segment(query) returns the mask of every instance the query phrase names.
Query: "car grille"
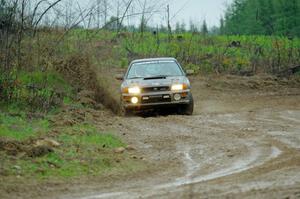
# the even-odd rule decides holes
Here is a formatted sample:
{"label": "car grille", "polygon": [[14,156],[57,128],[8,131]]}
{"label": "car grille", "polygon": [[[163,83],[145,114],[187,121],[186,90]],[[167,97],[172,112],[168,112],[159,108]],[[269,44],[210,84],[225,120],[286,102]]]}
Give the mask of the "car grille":
{"label": "car grille", "polygon": [[169,91],[170,89],[170,87],[168,86],[164,86],[162,87],[151,87],[143,88],[142,91],[143,93],[156,92],[165,91]]}
{"label": "car grille", "polygon": [[171,96],[169,96],[168,94],[169,98],[165,98],[163,97],[167,95],[153,95],[154,96],[145,96],[149,99],[146,100],[142,98],[142,103],[145,104],[152,103],[167,102],[171,102]]}

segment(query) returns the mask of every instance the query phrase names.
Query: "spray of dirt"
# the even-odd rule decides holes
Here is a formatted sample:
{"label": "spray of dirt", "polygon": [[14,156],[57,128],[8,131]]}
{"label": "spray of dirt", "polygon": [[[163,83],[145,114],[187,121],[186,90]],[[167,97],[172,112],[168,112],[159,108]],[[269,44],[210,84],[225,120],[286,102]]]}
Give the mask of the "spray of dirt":
{"label": "spray of dirt", "polygon": [[89,59],[85,56],[80,54],[74,54],[61,60],[58,60],[55,64],[55,70],[62,74],[72,85],[74,87],[79,91],[83,89],[89,89],[93,90],[96,88],[96,84],[95,80],[96,78],[92,69],[91,66]]}
{"label": "spray of dirt", "polygon": [[96,98],[97,96],[97,101],[101,101],[102,104],[113,111],[113,112],[117,114],[121,114],[120,97],[120,85],[121,83],[116,80],[115,81],[114,75],[115,73],[111,71],[102,69],[99,73],[99,71],[96,73],[98,85],[102,85],[97,87],[97,92]]}
{"label": "spray of dirt", "polygon": [[106,107],[112,110],[116,114],[120,113],[119,96],[118,82],[112,78],[113,74],[108,71],[99,72],[99,69],[92,65],[88,57],[82,54],[75,54],[56,62],[55,65],[55,70],[62,74],[72,85],[76,90],[79,93],[83,91],[93,91],[94,95],[92,100],[94,100],[98,103],[102,104]]}

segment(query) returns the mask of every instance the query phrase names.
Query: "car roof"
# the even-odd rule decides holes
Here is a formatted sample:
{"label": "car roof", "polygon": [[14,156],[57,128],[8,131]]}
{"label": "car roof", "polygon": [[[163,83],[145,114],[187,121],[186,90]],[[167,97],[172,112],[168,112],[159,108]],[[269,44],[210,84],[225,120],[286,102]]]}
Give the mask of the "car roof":
{"label": "car roof", "polygon": [[144,62],[159,61],[177,61],[175,58],[171,57],[162,57],[160,58],[154,58],[140,59],[135,60],[131,62],[131,64]]}

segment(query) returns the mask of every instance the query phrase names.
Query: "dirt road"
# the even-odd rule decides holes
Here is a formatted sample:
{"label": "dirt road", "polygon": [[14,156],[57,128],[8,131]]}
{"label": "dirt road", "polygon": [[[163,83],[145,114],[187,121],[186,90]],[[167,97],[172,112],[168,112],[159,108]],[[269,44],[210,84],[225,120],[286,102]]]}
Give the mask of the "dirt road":
{"label": "dirt road", "polygon": [[[127,142],[136,146],[140,154],[155,168],[155,172],[145,173],[125,179],[104,181],[97,186],[81,189],[70,194],[64,195],[58,198],[96,199],[101,198],[226,198],[300,198],[300,90],[298,86],[287,88],[276,83],[237,79],[228,78],[217,82],[193,78],[193,90],[196,103],[195,107],[196,111],[194,116],[180,116],[176,115],[149,117],[145,118],[139,117],[124,118],[115,116],[114,121],[122,126],[119,132]],[[254,88],[258,86],[263,89]]]}

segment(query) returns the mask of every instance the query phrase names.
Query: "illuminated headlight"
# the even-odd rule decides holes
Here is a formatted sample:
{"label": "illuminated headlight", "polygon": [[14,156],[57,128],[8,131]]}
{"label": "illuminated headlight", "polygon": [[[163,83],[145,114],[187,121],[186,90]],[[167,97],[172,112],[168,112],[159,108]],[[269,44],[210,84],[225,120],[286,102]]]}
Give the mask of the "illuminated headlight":
{"label": "illuminated headlight", "polygon": [[133,104],[137,104],[138,102],[138,98],[137,97],[133,97],[132,96],[131,101]]}
{"label": "illuminated headlight", "polygon": [[182,84],[174,84],[173,86],[172,84],[171,90],[174,91],[179,91],[184,89],[184,85]]}
{"label": "illuminated headlight", "polygon": [[132,88],[128,88],[128,93],[131,94],[140,94],[141,93],[141,89],[138,87],[130,87]]}

